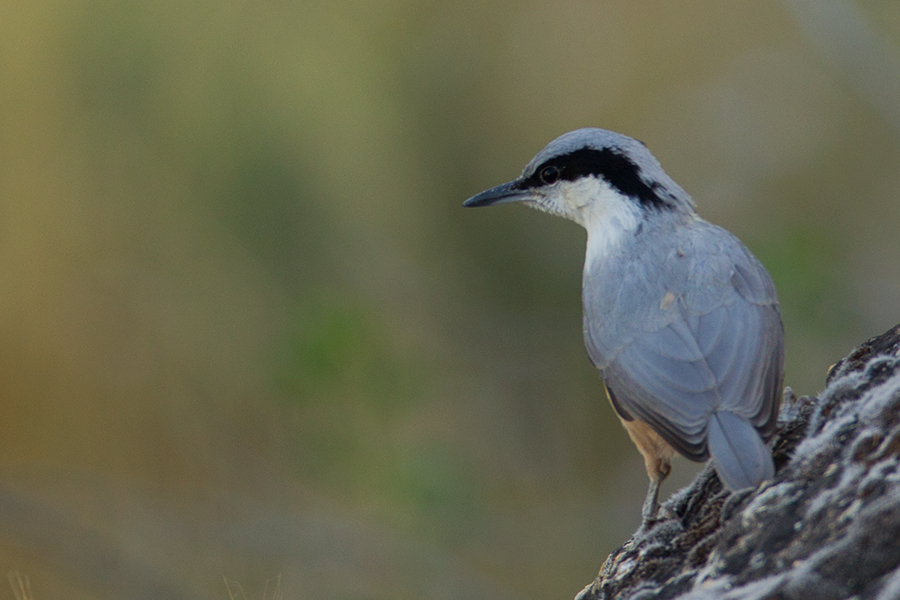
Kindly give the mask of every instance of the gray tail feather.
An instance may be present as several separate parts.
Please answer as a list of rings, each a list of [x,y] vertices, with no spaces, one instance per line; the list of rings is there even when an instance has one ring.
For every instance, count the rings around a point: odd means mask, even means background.
[[[764,480],[772,479],[774,475],[774,465],[772,457],[758,432],[748,421],[728,411],[713,413],[709,426],[708,444],[713,463],[722,481],[729,489],[736,490],[757,486]]]

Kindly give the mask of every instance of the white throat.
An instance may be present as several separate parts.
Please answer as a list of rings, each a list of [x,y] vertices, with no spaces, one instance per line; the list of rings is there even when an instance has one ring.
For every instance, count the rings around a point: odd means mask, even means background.
[[[591,202],[581,208],[578,221],[587,231],[587,244],[584,269],[587,269],[597,261],[602,260],[614,253],[622,244],[625,239],[635,233],[640,225],[642,218],[641,210],[635,201],[620,194],[603,181],[591,177],[583,178],[584,185],[574,186],[570,193],[585,198],[591,198]]]

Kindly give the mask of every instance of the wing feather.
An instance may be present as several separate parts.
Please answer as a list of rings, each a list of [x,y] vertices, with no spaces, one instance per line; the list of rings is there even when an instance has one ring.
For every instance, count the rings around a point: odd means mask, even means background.
[[[783,365],[783,332],[774,286],[762,265],[730,234],[708,224],[701,234],[683,242],[663,259],[688,262],[659,265],[658,272],[642,273],[639,290],[629,289],[627,276],[606,298],[617,304],[603,307],[591,301],[588,274],[585,279],[585,338],[589,353],[615,395],[614,405],[621,411],[650,425],[671,445],[687,457],[701,461],[708,456],[706,437],[711,414],[724,409],[751,422],[766,439],[774,429]],[[649,293],[665,299],[667,294],[676,298],[650,307],[633,307],[617,303]],[[594,307],[600,318],[594,322],[587,310]],[[628,267],[619,276],[629,275]]]

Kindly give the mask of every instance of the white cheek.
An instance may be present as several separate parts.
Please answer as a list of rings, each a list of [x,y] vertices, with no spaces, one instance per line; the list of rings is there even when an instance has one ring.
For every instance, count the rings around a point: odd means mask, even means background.
[[[567,183],[562,190],[563,201],[570,211],[577,219],[578,215],[604,195],[611,192],[609,186],[604,182],[594,177],[583,177],[573,182]],[[586,225],[582,221],[581,225]]]
[[[625,239],[635,233],[641,223],[641,210],[634,201],[615,192],[605,183],[594,180],[593,202],[582,209],[583,220],[582,225],[586,228],[588,235],[585,263],[585,270],[599,260],[603,260],[609,256],[619,247]]]

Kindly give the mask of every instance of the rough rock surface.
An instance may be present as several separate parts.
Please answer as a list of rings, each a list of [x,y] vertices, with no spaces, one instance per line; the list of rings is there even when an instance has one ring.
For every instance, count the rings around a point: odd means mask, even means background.
[[[621,599],[829,599],[850,598],[885,600],[900,598],[900,325],[884,334],[866,342],[832,368],[820,397],[795,398],[787,391],[774,444],[776,477],[756,490],[734,495],[724,491],[714,471],[709,466],[687,487],[664,504],[658,520],[609,556],[596,580],[578,595],[578,600]]]

